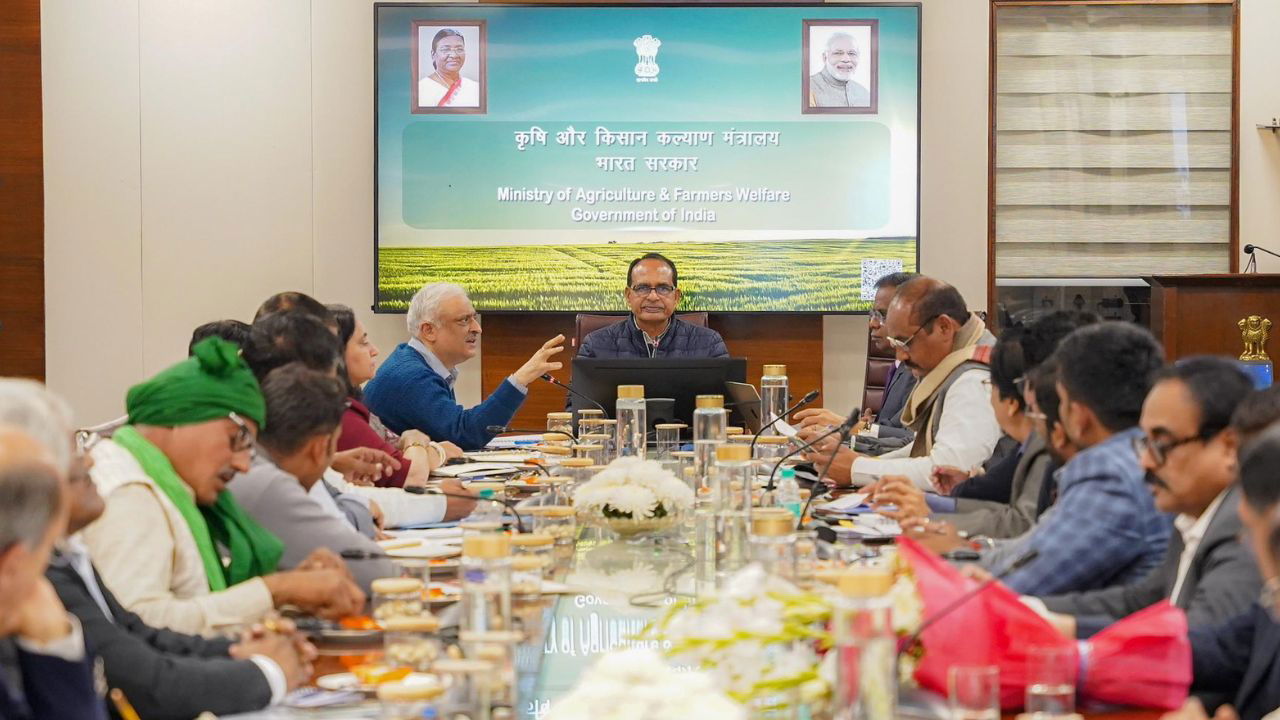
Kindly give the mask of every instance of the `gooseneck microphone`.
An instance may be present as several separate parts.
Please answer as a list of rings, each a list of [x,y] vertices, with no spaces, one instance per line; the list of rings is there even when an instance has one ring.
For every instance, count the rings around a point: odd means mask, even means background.
[[[608,410],[600,403],[594,399],[584,394],[561,382],[548,373],[544,373],[539,378],[549,383],[589,402],[606,414],[608,417]]]
[[[899,655],[909,651],[919,640],[925,630],[974,598],[988,587],[1018,570],[1028,565],[1038,558],[1039,550],[1032,549],[1015,560],[1002,571],[993,575],[969,591],[961,595],[939,611],[924,619],[919,628],[906,639],[899,649]]]
[[[820,391],[816,389],[810,391],[797,402],[785,410],[754,434],[750,447],[751,456],[754,457],[754,450],[758,440],[763,433],[782,419],[804,406],[813,402],[820,395]]]
[[[1277,253],[1260,246],[1253,244],[1245,244],[1242,249],[1244,253],[1251,256],[1243,272],[1247,273],[1251,271],[1256,273],[1257,269],[1256,258],[1255,252],[1259,250],[1263,252],[1276,257],[1280,257]]]
[[[489,501],[502,506],[505,512],[511,514],[515,521],[518,532],[525,533],[526,529],[514,503],[494,497],[483,497],[466,494],[446,492],[435,488],[413,487],[405,487],[404,491],[416,494],[437,495],[479,501]]]
[[[818,441],[835,434],[849,432],[845,427],[846,422],[807,442],[803,443],[793,451],[785,455],[775,463],[766,486],[766,490],[771,491],[776,488],[775,481],[776,475],[783,463],[792,457],[813,447]],[[852,416],[856,424],[856,418],[860,413],[860,408],[855,408]],[[837,452],[840,444],[838,443],[836,448]],[[818,480],[821,481],[821,475]]]
[[[567,437],[575,443],[579,442],[577,436],[571,433],[566,431],[539,429],[530,429],[512,428],[508,426],[498,425],[490,425],[486,427],[486,431],[492,434],[497,435],[513,433],[549,435],[562,435]]]

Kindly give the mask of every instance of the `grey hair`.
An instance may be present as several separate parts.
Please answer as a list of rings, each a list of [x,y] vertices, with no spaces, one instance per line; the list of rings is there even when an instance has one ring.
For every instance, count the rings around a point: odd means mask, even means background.
[[[45,448],[52,456],[60,472],[68,472],[73,461],[72,416],[69,407],[63,399],[36,381],[14,378],[0,378],[0,425],[10,426],[22,430]]]
[[[861,49],[856,39],[850,33],[842,32],[836,32],[831,35],[828,38],[825,45],[825,51],[829,51],[833,42],[839,38],[845,38],[849,40],[853,47],[854,51],[861,55]]]
[[[467,297],[466,291],[462,286],[455,283],[439,282],[425,284],[413,297],[408,309],[406,322],[410,337],[417,337],[421,325],[426,322],[438,322],[440,318],[440,310],[444,301],[452,297]]]
[[[0,552],[18,543],[31,547],[38,546],[43,539],[62,501],[62,484],[55,469],[44,463],[31,461],[0,468]]]

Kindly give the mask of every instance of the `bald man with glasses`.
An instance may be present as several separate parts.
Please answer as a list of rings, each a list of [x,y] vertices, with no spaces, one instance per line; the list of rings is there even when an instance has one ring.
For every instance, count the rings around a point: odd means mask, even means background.
[[[658,253],[648,253],[630,264],[624,298],[632,312],[629,318],[591,333],[584,338],[578,353],[579,357],[608,359],[623,358],[713,358],[730,357],[722,336],[713,330],[684,322],[673,316],[681,298],[676,267],[672,261]]]

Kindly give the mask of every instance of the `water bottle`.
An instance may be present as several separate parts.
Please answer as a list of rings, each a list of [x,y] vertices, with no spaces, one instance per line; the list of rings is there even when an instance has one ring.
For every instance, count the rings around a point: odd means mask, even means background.
[[[839,580],[840,599],[833,612],[833,631],[837,656],[837,671],[835,693],[836,720],[892,720],[896,717],[897,685],[897,639],[892,624],[892,602],[889,595],[894,579],[886,568],[869,568],[844,574]]]
[[[781,470],[778,484],[777,495],[778,505],[791,513],[798,522],[800,518],[803,504],[801,500],[798,484],[796,480],[794,468],[787,467]]]
[[[643,460],[646,454],[647,413],[643,385],[619,385],[617,389],[616,415],[617,419],[617,457],[635,456]]]
[[[716,449],[727,441],[727,413],[724,408],[724,400],[722,395],[698,395],[695,400],[696,406],[693,416],[694,466],[694,473],[697,483],[696,491],[705,494],[710,491],[712,484],[712,476],[715,470]]]
[[[716,554],[715,565],[718,584],[722,585],[726,578],[749,563],[749,529],[752,494],[755,472],[749,449],[746,445],[724,444],[716,450],[717,461],[712,494],[716,497]]]
[[[763,375],[760,384],[761,406],[761,426],[766,428],[760,435],[768,436],[781,434],[780,430],[770,424],[782,416],[788,406],[789,386],[785,365],[778,364],[764,365]]]
[[[511,629],[510,546],[508,535],[499,533],[464,536],[460,566],[461,588],[459,628],[464,631],[505,631]]]

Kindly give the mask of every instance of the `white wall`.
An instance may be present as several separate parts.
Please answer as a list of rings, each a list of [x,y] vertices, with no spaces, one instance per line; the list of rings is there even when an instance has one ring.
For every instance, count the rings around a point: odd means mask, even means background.
[[[46,289],[49,385],[69,396],[83,424],[119,415],[125,387],[182,357],[191,328],[217,317],[249,318],[259,300],[276,291],[292,288],[355,307],[370,324],[375,342],[387,350],[404,336],[402,316],[374,316],[367,311],[372,297],[372,0],[222,0],[214,4],[197,0],[44,0],[42,14],[46,203]],[[985,307],[986,251],[988,0],[924,0],[922,131],[922,269],[956,284],[973,307]],[[1241,145],[1241,238],[1280,249],[1280,138],[1254,129],[1255,123],[1280,114],[1280,87],[1273,80],[1279,57],[1280,2],[1243,0],[1242,22]],[[847,408],[859,401],[866,318],[829,316],[824,323],[824,404]],[[463,399],[479,397],[479,364],[471,362],[460,379]],[[1261,258],[1262,268],[1280,271],[1280,260]]]

